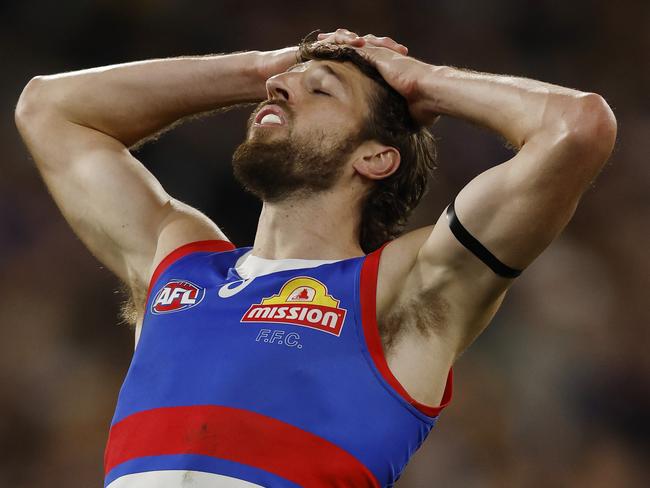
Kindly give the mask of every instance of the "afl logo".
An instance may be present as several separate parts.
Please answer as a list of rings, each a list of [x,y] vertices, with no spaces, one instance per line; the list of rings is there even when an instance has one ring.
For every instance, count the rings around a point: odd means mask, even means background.
[[[186,280],[170,280],[156,295],[151,305],[151,312],[154,314],[162,314],[180,311],[196,306],[201,302],[205,295],[205,288],[196,285]]]

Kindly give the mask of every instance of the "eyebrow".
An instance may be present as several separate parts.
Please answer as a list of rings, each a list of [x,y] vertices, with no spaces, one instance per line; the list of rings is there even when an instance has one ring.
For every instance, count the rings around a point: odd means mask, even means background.
[[[334,76],[337,80],[343,87],[345,91],[349,93],[349,85],[345,79],[335,70],[328,64],[323,63],[318,65],[316,69],[322,69],[326,71],[330,75]],[[299,66],[304,63],[297,63],[290,67],[286,71],[288,72]]]
[[[345,85],[345,79],[344,81],[342,76],[335,71],[334,70],[329,64],[321,64],[318,68],[322,68],[335,78],[343,85]]]
[[[322,67],[328,74],[330,74],[335,77],[344,88],[347,91],[349,85],[343,77],[329,65],[327,64],[322,64],[318,67]]]

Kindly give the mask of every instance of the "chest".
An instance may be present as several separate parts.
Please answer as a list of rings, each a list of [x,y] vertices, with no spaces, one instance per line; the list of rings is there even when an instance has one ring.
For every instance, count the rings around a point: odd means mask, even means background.
[[[272,275],[242,279],[232,272],[221,276],[213,272],[188,268],[174,270],[157,285],[148,302],[145,316],[146,330],[143,335],[151,341],[174,341],[186,336],[190,341],[217,342],[250,341],[298,347],[298,338],[302,337],[321,347],[335,347],[349,340],[347,329],[354,329],[355,311],[358,301],[353,274],[334,270],[317,274],[295,273],[276,273]]]

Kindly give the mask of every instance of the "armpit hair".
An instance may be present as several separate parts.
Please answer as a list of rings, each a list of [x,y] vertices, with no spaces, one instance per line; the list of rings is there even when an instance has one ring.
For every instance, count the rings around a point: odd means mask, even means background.
[[[403,333],[416,330],[422,337],[427,337],[432,333],[440,333],[444,329],[449,308],[449,303],[435,292],[429,291],[424,291],[398,305],[394,309],[378,326],[383,347],[386,355],[388,355]]]
[[[146,299],[145,292],[134,292],[132,288],[121,282],[116,293],[122,296],[118,317],[120,325],[125,325],[135,329],[138,316],[138,311],[144,308]]]

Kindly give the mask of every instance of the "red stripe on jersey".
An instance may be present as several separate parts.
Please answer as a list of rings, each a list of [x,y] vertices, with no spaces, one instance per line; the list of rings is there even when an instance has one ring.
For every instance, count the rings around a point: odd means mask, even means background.
[[[429,406],[419,402],[411,397],[390,370],[387,363],[380,338],[376,316],[376,295],[378,270],[381,253],[386,245],[385,243],[381,248],[367,255],[362,266],[360,281],[360,294],[362,325],[367,346],[375,366],[383,377],[405,400],[427,416],[436,417],[451,401],[452,393],[453,375],[450,369],[440,406]]]
[[[229,460],[258,468],[277,475],[305,487],[350,486],[365,488],[378,488],[379,484],[373,474],[354,456],[327,440],[285,422],[250,411],[222,406],[199,406],[173,407],[158,408],[132,414],[111,427],[105,458],[106,475],[116,466],[131,459],[147,456],[182,454],[204,455]]]
[[[233,250],[235,247],[231,242],[223,240],[202,240],[188,243],[177,248],[168,254],[157,266],[151,278],[147,293],[147,302],[152,288],[160,275],[174,262],[186,255],[196,252],[221,252]]]

